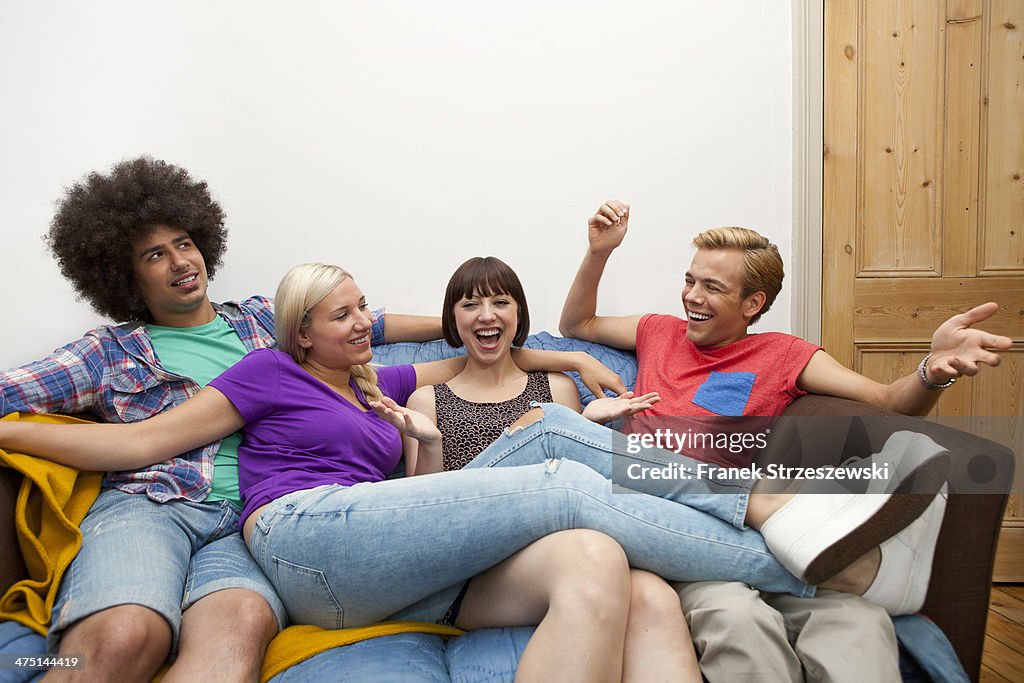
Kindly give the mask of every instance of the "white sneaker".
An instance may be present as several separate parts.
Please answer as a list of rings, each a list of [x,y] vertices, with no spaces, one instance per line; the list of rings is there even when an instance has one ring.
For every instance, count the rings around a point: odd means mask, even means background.
[[[915,614],[923,607],[927,593],[935,550],[947,503],[947,495],[944,487],[918,520],[881,545],[881,563],[874,581],[862,597],[868,601],[885,608],[890,615]]]
[[[908,431],[898,431],[891,434],[879,453],[866,458],[860,463],[849,463],[851,468],[874,468],[888,472],[889,478],[872,478],[867,480],[867,493],[898,493],[934,495],[945,483],[951,467],[951,458],[947,450],[925,434]]]
[[[813,585],[823,582],[840,571],[873,547],[897,532],[899,528],[890,529],[886,524],[887,537],[881,538],[861,552],[836,552],[845,539],[856,536],[863,527],[879,516],[892,497],[887,495],[847,494],[798,494],[764,522],[761,532],[771,553],[794,575]],[[823,557],[830,561],[822,576],[821,570],[811,571],[811,565],[821,566]],[[831,571],[833,564],[839,565],[835,571]],[[863,543],[854,543],[858,550]]]
[[[828,480],[807,480],[799,492],[821,494],[870,493],[904,493],[934,495],[946,481],[951,465],[951,459],[946,449],[924,434],[904,430],[892,433],[878,453],[865,457],[848,459],[834,469],[847,471],[845,477]]]
[[[822,486],[812,483],[771,516],[762,526],[761,531],[770,550],[790,572],[811,584],[820,584],[840,572],[865,554],[905,528],[921,515],[932,502],[935,493],[943,486],[951,464],[948,452],[926,436],[910,432],[896,432],[887,441],[881,452],[852,466],[859,468],[881,463],[889,467],[889,478],[871,482],[868,488],[880,493],[824,493],[836,490],[835,481]],[[891,495],[908,489],[924,495]]]

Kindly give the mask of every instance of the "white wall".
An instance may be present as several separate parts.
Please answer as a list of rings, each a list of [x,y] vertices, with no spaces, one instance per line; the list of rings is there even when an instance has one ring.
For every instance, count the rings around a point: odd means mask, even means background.
[[[272,292],[286,268],[309,259],[333,261],[353,271],[372,303],[397,311],[437,314],[446,278],[468,256],[496,254],[518,269],[529,295],[535,330],[556,328],[560,304],[585,247],[585,219],[604,199],[618,197],[633,203],[632,231],[605,276],[600,309],[606,313],[675,312],[692,234],[711,225],[738,224],[757,228],[777,241],[789,263],[791,211],[791,3],[739,0],[520,0],[513,2],[387,0],[318,2],[21,2],[0,4],[0,228],[4,232],[1,368],[37,358],[101,321],[67,286],[41,240],[62,188],[88,172],[145,152],[183,166],[208,182],[227,212],[231,236],[225,265],[210,290],[215,300]],[[789,330],[790,297],[786,289],[759,329]]]

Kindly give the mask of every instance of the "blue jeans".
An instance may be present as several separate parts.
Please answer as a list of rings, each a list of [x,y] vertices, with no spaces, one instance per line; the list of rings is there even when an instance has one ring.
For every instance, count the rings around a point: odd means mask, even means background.
[[[239,509],[228,501],[205,502],[177,501],[158,503],[141,494],[126,493],[115,489],[102,491],[81,524],[82,547],[63,577],[52,612],[49,646],[55,651],[62,631],[78,621],[102,610],[125,604],[142,605],[162,615],[171,627],[175,649],[183,612],[200,599],[217,591],[230,588],[241,588],[254,591],[265,598],[276,615],[280,629],[288,623],[285,608],[262,572],[249,555],[238,531]]]
[[[696,509],[648,495],[615,495],[605,477],[581,463],[562,460],[539,465],[488,469],[472,469],[350,486],[328,485],[284,495],[258,516],[248,548],[283,600],[293,621],[329,628],[360,626],[386,619],[436,620],[442,617],[466,580],[490,568],[520,549],[550,533],[577,528],[601,531],[620,543],[633,566],[649,570],[670,580],[689,581],[720,579],[742,581],[767,591],[809,595],[814,591],[787,572],[768,551],[759,532],[744,530]]]
[[[543,463],[551,459],[567,459],[582,463],[613,481],[618,491],[648,494],[676,502],[707,513],[727,522],[740,529],[746,529],[744,522],[752,480],[697,476],[687,478],[655,479],[638,475],[673,466],[695,473],[699,462],[689,457],[653,447],[636,444],[631,450],[627,444],[627,436],[590,421],[574,411],[559,404],[534,402],[534,406],[543,409],[543,418],[512,434],[507,430],[464,468],[508,467]]]

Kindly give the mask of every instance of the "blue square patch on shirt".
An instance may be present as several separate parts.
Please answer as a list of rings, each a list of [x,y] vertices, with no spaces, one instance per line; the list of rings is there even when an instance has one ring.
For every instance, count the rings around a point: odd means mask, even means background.
[[[724,416],[742,416],[749,399],[757,374],[750,372],[712,372],[707,380],[699,387],[692,400],[693,403],[716,414]]]

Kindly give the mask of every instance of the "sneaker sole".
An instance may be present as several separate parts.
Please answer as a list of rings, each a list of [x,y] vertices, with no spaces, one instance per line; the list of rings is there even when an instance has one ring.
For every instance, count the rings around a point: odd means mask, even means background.
[[[951,466],[951,459],[948,451],[932,457],[906,476],[887,501],[869,519],[823,551],[807,566],[803,578],[808,584],[815,585],[823,583],[848,567],[868,552],[904,529],[926,510],[947,479]]]

